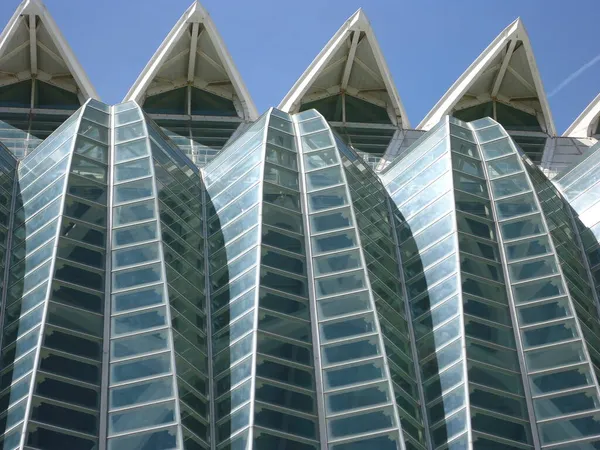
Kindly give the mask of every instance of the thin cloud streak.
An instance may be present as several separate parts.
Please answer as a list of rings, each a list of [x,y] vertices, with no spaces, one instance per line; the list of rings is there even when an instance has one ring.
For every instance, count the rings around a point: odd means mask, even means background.
[[[590,68],[600,61],[600,53],[598,55],[588,62],[572,73],[566,78],[553,90],[548,94],[548,98],[553,96],[559,92],[571,83],[583,73]]]

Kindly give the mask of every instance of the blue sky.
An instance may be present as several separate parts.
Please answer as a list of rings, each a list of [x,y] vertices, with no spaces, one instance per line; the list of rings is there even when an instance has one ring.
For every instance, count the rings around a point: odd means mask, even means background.
[[[583,109],[600,91],[600,48],[597,30],[600,13],[597,0],[321,0],[205,0],[201,2],[212,16],[260,112],[278,103],[333,34],[353,12],[362,6],[370,20],[383,51],[412,125],[416,126],[447,89],[499,32],[518,16],[522,18],[529,34],[546,92],[550,93],[574,72],[597,57],[597,62],[549,99],[558,133],[562,133]],[[190,4],[192,0],[44,0],[47,6],[96,88],[102,100],[108,103],[119,102],[173,25]],[[0,21],[2,28],[19,4],[19,0],[1,0],[0,5]]]

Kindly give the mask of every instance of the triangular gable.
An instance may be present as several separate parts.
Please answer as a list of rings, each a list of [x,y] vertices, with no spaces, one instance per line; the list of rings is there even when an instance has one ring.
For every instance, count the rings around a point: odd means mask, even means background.
[[[4,87],[34,79],[77,95],[81,105],[89,98],[98,98],[98,95],[58,27],[40,0],[26,0],[21,3],[0,35],[0,87]]]
[[[357,10],[335,34],[294,85],[281,102],[278,108],[289,113],[295,113],[301,110],[303,105],[316,101],[345,94],[384,108],[388,113],[392,124],[406,128],[410,127],[405,111],[380,48],[367,17],[362,10]]]
[[[505,104],[510,107],[508,113],[517,109],[517,113],[523,113],[536,118],[541,129],[552,136],[556,134],[555,128],[549,106],[527,33],[519,18],[504,29],[500,34],[478,57],[451,87],[417,127],[419,129],[428,130],[438,123],[444,115],[486,104],[499,106],[504,109]]]
[[[124,101],[134,100],[143,105],[146,99],[155,96],[162,96],[166,101],[185,102],[187,97],[182,94],[182,87],[191,86],[203,92],[198,94],[210,97],[209,101],[217,104],[216,108],[220,107],[219,98],[234,103],[238,116],[245,120],[254,121],[258,116],[255,106],[210,16],[198,2],[194,2],[183,15],[169,33],[127,94]],[[174,98],[168,98],[171,91]]]
[[[563,135],[564,137],[581,138],[591,137],[595,135],[600,135],[600,93],[584,110],[568,128]]]

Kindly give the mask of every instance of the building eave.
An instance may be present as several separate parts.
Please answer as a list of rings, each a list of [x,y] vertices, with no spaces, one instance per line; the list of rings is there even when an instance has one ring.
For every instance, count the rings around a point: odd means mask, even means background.
[[[243,108],[243,120],[253,121],[258,118],[258,113],[253,101],[227,49],[210,16],[200,3],[195,1],[185,12],[170,31],[131,87],[123,100],[124,102],[134,100],[142,105],[147,90],[163,65],[167,60],[171,52],[186,30],[190,23],[201,23],[208,34],[218,54]]]
[[[493,60],[498,57],[511,41],[521,41],[524,47],[528,65],[532,76],[537,97],[543,116],[543,123],[546,133],[553,136],[557,134],[547,98],[527,33],[520,18],[518,18],[502,31],[461,75],[448,90],[425,117],[417,127],[417,129],[430,130],[444,115],[452,113],[453,109],[490,65]],[[505,71],[510,64],[510,59],[504,68]]]
[[[296,82],[280,103],[278,109],[290,113],[298,112],[305,95],[331,61],[332,58],[354,31],[364,32],[371,51],[377,65],[377,70],[384,84],[386,92],[389,97],[395,116],[401,119],[397,125],[406,128],[410,128],[410,123],[387,64],[369,21],[363,10],[359,8],[342,26],[327,43]]]
[[[598,126],[598,122],[600,118],[600,93],[592,101],[566,130],[562,135],[566,137],[581,138],[591,137],[594,133],[594,128]]]

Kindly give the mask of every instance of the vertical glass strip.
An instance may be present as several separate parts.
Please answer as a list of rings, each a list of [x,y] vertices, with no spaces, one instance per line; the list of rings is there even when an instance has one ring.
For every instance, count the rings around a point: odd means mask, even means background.
[[[108,449],[141,448],[144,442],[155,442],[155,448],[182,448],[182,430],[181,419],[183,408],[180,402],[182,394],[177,382],[175,365],[176,359],[174,322],[170,308],[171,296],[167,289],[166,251],[162,238],[160,218],[159,181],[153,162],[152,139],[140,109],[134,102],[114,107],[114,167],[111,185],[112,195],[111,301],[109,390],[108,397]]]
[[[395,344],[385,345],[380,323],[375,313],[375,280],[369,277],[363,252],[366,242],[362,242],[358,230],[361,219],[351,205],[361,201],[360,196],[353,197],[349,189],[348,174],[344,169],[344,152],[350,153],[352,160],[357,159],[356,155],[335,141],[325,121],[313,110],[294,116],[300,134],[302,163],[309,218],[310,245],[319,332],[320,356],[323,384],[325,414],[329,449],[340,449],[370,445],[379,448],[397,448],[403,445],[398,432],[400,427],[388,359],[392,360],[391,352]],[[396,349],[398,363],[403,364],[403,350]],[[414,367],[410,358],[408,365]]]
[[[481,127],[477,132],[492,186],[494,205],[499,219],[500,237],[506,255],[511,288],[530,385],[539,436],[542,447],[595,435],[593,425],[582,427],[577,425],[586,422],[593,422],[597,411],[598,387],[590,348],[585,342],[587,334],[578,320],[573,318],[578,308],[574,276],[559,255],[559,245],[563,246],[561,236],[556,232],[551,232],[549,225],[556,226],[557,210],[548,208],[545,190],[521,194],[522,190],[533,191],[535,174],[527,173],[523,162],[510,139],[502,137],[502,129],[495,123],[489,127]],[[493,128],[500,131],[500,139],[481,143],[483,136],[499,134]],[[582,402],[576,395],[586,389],[589,391]],[[572,365],[577,365],[579,377],[567,369]],[[566,388],[572,397],[562,397]],[[540,208],[540,201],[547,204],[545,209]],[[476,129],[478,122],[472,124]]]

